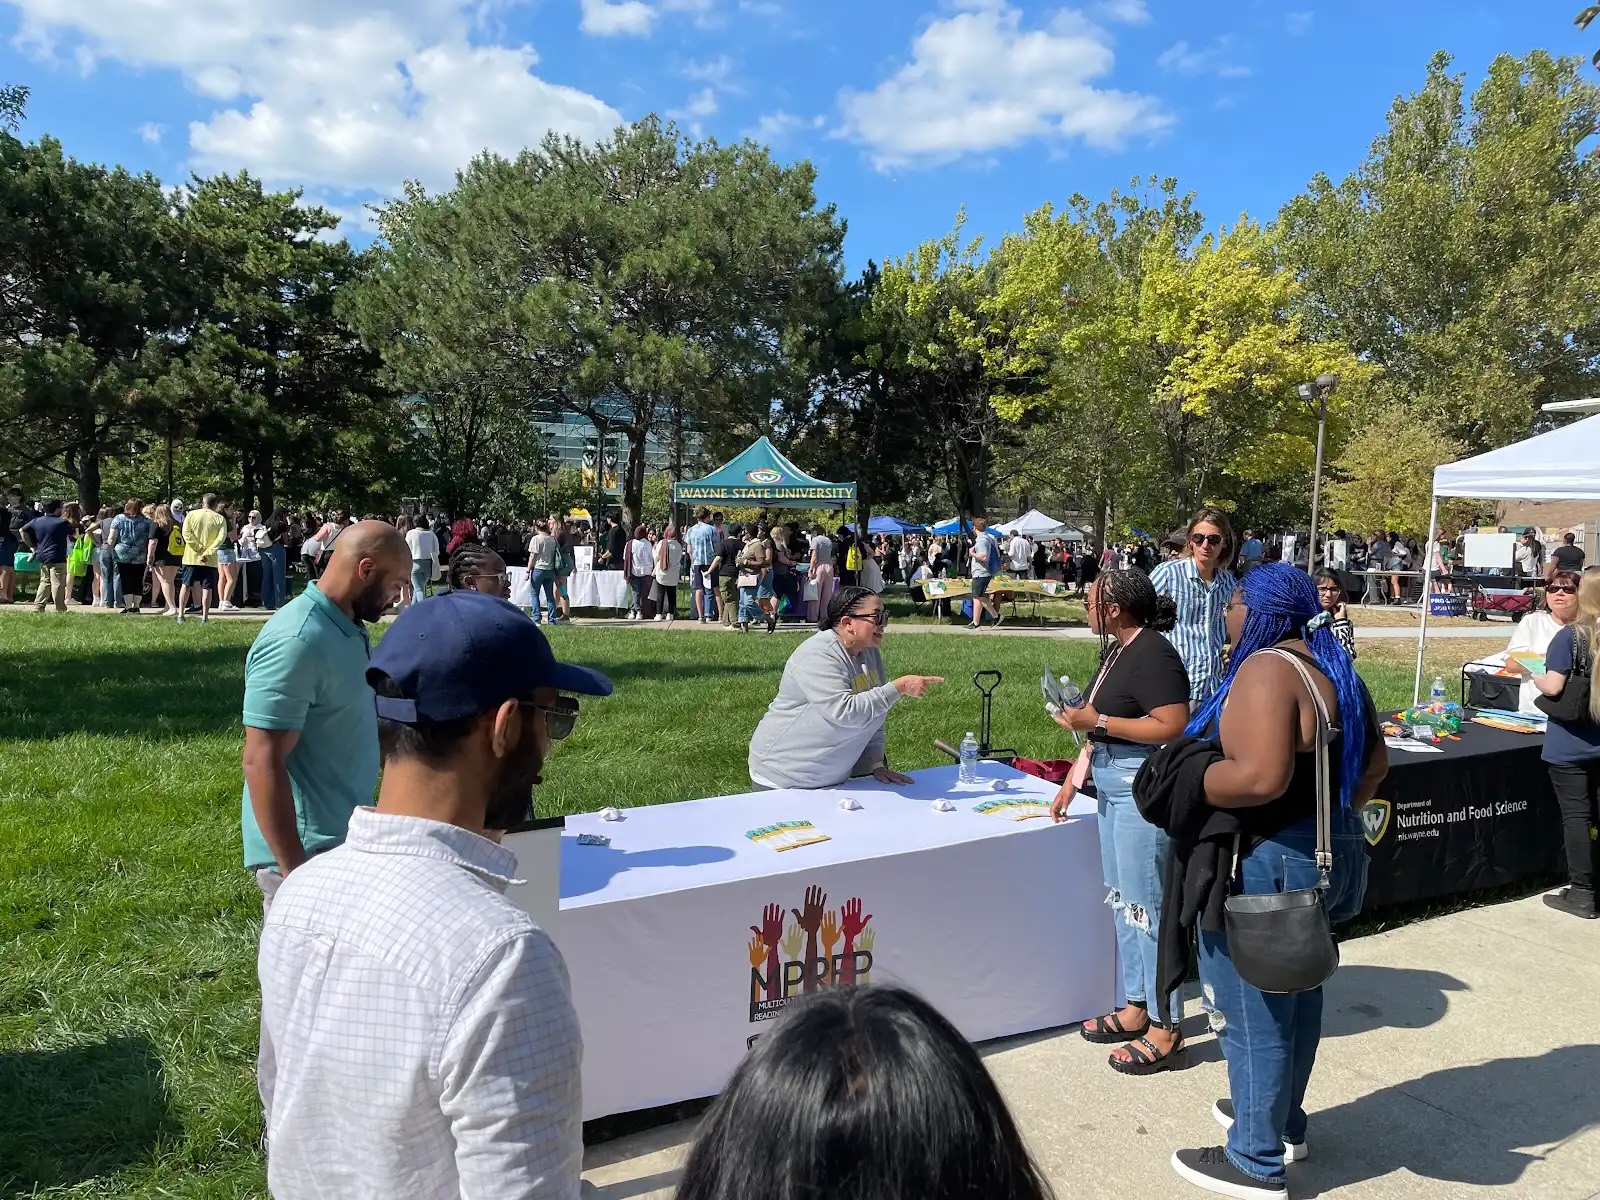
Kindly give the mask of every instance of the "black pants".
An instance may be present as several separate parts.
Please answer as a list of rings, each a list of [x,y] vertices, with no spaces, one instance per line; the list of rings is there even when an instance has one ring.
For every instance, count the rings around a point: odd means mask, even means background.
[[[145,582],[146,564],[142,562],[119,562],[117,566],[124,603],[124,607],[141,607]]]
[[[1547,763],[1562,820],[1564,846],[1571,883],[1574,888],[1592,893],[1600,870],[1600,845],[1591,835],[1591,827],[1600,823],[1600,760],[1577,764]]]

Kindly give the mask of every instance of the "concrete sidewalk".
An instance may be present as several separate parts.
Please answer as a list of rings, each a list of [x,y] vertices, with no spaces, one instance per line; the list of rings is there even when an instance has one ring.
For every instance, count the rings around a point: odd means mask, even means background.
[[[1309,1099],[1311,1159],[1289,1168],[1289,1194],[1299,1200],[1325,1196],[1351,1200],[1453,1200],[1460,1197],[1600,1200],[1600,922],[1584,922],[1550,911],[1537,897],[1453,914],[1345,944],[1342,968],[1328,986],[1323,1041]],[[1167,1163],[1174,1148],[1221,1143],[1209,1109],[1228,1089],[1216,1041],[1201,1031],[1192,1043],[1189,1068],[1140,1080],[1118,1076],[1103,1064],[1107,1049],[1084,1043],[1073,1028],[989,1044],[984,1055],[1038,1161],[1062,1200],[1177,1200],[1208,1195],[1175,1177]],[[597,1200],[668,1199],[695,1128],[683,1123],[592,1148],[586,1156],[586,1195]],[[1189,1029],[1205,1030],[1191,1003]]]

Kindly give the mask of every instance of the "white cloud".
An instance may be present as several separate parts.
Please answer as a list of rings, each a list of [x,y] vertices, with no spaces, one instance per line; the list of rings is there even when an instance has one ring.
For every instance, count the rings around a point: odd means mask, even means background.
[[[136,130],[142,141],[151,145],[159,145],[162,141],[167,127],[162,124],[151,122],[140,123]]]
[[[1298,11],[1287,13],[1285,20],[1285,26],[1287,33],[1294,37],[1306,34],[1312,27],[1315,16],[1315,11]]]
[[[715,115],[720,107],[715,90],[709,86],[699,90],[693,94],[682,108],[670,110],[668,115],[672,117],[698,119]]]
[[[588,139],[608,135],[622,117],[595,96],[541,79],[532,72],[539,58],[530,46],[483,44],[472,40],[484,9],[469,0],[278,0],[269,6],[256,0],[11,0],[23,13],[17,42],[36,56],[53,62],[79,51],[139,68],[177,70],[194,93],[220,106],[187,127],[193,168],[204,173],[247,168],[272,184],[391,194],[410,176],[432,187],[446,186],[473,155],[486,148],[512,153],[553,130]]]
[[[758,142],[769,144],[781,141],[798,131],[809,129],[816,130],[826,126],[827,120],[820,114],[809,118],[798,116],[783,109],[762,115],[752,127],[746,131],[746,136]]]
[[[679,73],[687,78],[714,86],[726,88],[732,75],[734,65],[732,59],[724,53],[713,59],[702,61],[692,60],[684,64]]]
[[[1145,0],[1101,0],[1096,6],[1096,12],[1106,20],[1125,24],[1140,25],[1149,23],[1151,17]]]
[[[657,14],[655,9],[641,0],[581,0],[582,15],[580,25],[583,32],[596,36],[647,36],[652,30]]]
[[[1182,39],[1166,49],[1157,59],[1157,65],[1162,69],[1188,76],[1215,75],[1225,78],[1240,78],[1251,74],[1251,68],[1230,60],[1236,45],[1232,35],[1224,35],[1205,47],[1194,47]]]
[[[1080,140],[1099,149],[1119,149],[1130,137],[1157,134],[1170,126],[1172,120],[1153,96],[1092,86],[1111,71],[1115,61],[1108,33],[1078,11],[1059,10],[1043,27],[1024,29],[1021,12],[1005,0],[956,0],[956,10],[929,23],[913,41],[910,61],[871,91],[843,90],[839,101],[844,120],[839,134],[866,146],[877,167],[937,163],[1033,141]]]
[[[753,15],[770,18],[781,16],[785,11],[782,4],[774,0],[738,0],[738,7],[740,11]]]

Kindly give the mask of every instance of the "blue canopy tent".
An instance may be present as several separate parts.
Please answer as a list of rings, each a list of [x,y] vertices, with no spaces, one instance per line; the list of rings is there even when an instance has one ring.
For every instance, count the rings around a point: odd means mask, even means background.
[[[794,508],[845,507],[856,500],[856,484],[820,481],[802,471],[783,455],[763,436],[732,460],[702,479],[673,484],[673,502],[689,504],[706,503],[752,505]]]
[[[885,535],[890,536],[902,536],[908,533],[921,533],[925,531],[924,526],[885,515],[875,515],[869,519],[868,528],[869,536]],[[853,523],[845,526],[854,533],[855,527]]]
[[[973,528],[970,520],[964,520],[960,518],[952,518],[932,526],[932,532],[937,535],[948,536],[963,532],[970,533]]]

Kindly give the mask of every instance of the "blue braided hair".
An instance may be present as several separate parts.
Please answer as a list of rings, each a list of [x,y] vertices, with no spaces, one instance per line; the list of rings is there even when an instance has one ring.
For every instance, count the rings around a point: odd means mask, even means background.
[[[1219,689],[1194,713],[1185,733],[1202,737],[1220,718],[1222,708],[1239,669],[1253,652],[1276,645],[1297,634],[1304,640],[1312,658],[1333,685],[1338,702],[1342,733],[1340,749],[1340,802],[1347,807],[1366,764],[1368,734],[1366,718],[1367,694],[1350,658],[1335,636],[1321,608],[1313,580],[1304,572],[1282,562],[1268,562],[1245,574],[1240,590],[1248,614]]]

